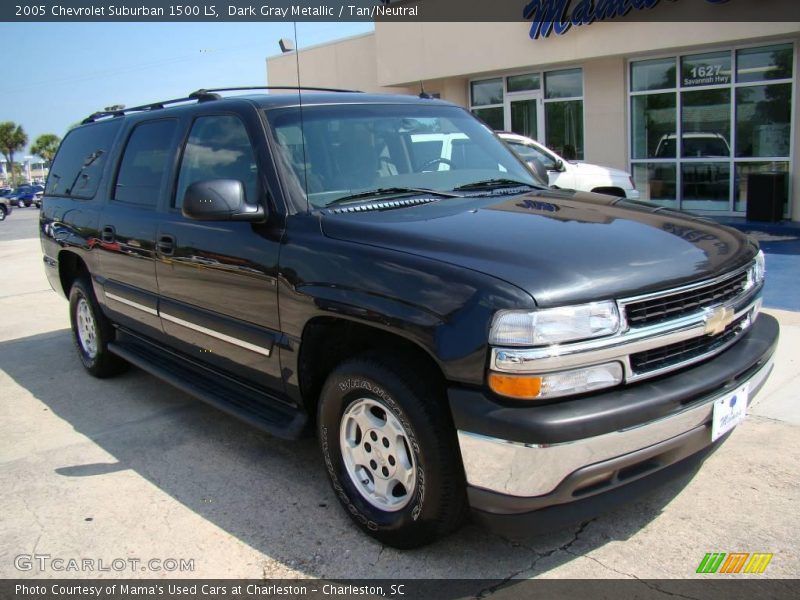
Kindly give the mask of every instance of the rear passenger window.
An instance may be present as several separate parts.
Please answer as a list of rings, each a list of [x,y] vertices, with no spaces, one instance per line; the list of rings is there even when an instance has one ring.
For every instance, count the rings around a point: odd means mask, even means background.
[[[48,177],[45,190],[47,195],[67,196],[88,199],[96,194],[109,151],[123,121],[119,119],[82,126],[72,130],[65,137],[56,155]]]
[[[231,179],[241,181],[244,185],[247,202],[256,203],[258,187],[257,166],[254,152],[245,127],[238,117],[230,115],[217,115],[197,118],[194,123],[184,150],[173,205],[177,208],[181,208],[187,187],[197,181],[216,179]]]
[[[113,196],[113,200],[145,206],[156,206],[165,176],[168,171],[173,141],[177,125],[177,120],[160,120],[137,125],[133,130],[127,142],[118,173]]]

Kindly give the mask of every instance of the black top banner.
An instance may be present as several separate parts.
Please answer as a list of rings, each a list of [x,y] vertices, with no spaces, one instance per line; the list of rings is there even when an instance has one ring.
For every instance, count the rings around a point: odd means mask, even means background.
[[[364,21],[415,22],[501,22],[526,21],[551,23],[556,30],[612,19],[622,19],[634,21],[657,21],[782,22],[800,20],[800,2],[793,0],[470,0],[203,0],[11,0],[0,5],[0,20],[8,22],[51,22],[132,21],[136,22],[225,21],[254,22],[277,21],[322,21],[341,22]]]

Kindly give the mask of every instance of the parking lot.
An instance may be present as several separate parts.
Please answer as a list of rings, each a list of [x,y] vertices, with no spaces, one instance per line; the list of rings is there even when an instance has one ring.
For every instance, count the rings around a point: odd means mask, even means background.
[[[775,555],[763,577],[795,578],[800,570],[798,506],[800,502],[800,312],[766,308],[782,323],[782,336],[772,377],[751,408],[749,417],[691,480],[685,479],[615,511],[558,533],[509,540],[472,525],[436,545],[406,553],[383,547],[356,531],[329,488],[314,439],[286,443],[255,430],[135,369],[114,380],[96,380],[84,373],[72,346],[66,302],[48,287],[42,268],[35,209],[16,209],[0,227],[0,499],[3,509],[0,537],[0,577],[165,576],[232,578],[293,577],[358,578],[432,577],[505,579],[511,577],[582,578],[691,578],[706,552],[767,552]],[[194,571],[60,572],[19,568],[19,554],[110,561],[121,559],[193,559]],[[795,274],[800,273],[800,254],[780,254]]]

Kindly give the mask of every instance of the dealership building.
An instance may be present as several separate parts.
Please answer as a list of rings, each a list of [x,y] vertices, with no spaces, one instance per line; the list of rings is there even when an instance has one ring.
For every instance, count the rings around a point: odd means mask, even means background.
[[[540,140],[564,157],[629,170],[644,200],[708,215],[746,216],[749,174],[775,172],[773,191],[759,201],[783,203],[783,217],[800,222],[800,195],[798,141],[796,89],[800,22],[669,22],[639,21],[630,15],[622,19],[607,20],[532,37],[532,22],[477,23],[473,22],[376,22],[374,32],[267,58],[267,77],[270,85],[296,85],[298,64],[301,84],[388,93],[428,93],[468,108],[494,129],[513,131]],[[665,16],[671,4],[658,7]]]

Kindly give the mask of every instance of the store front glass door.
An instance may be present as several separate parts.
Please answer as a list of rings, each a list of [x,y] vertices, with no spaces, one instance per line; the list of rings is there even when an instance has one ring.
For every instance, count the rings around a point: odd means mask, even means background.
[[[543,107],[541,97],[541,92],[535,92],[511,96],[509,94],[506,100],[507,106],[505,113],[505,130],[537,140],[543,140],[544,134],[542,125],[543,121]]]

